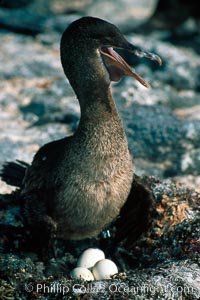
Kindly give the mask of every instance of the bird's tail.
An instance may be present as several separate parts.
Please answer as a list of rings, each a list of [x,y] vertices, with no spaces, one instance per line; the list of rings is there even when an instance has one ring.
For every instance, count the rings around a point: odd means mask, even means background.
[[[18,160],[14,162],[8,162],[4,163],[2,170],[0,170],[0,176],[2,180],[3,181],[10,185],[17,187],[22,187],[23,181],[25,174],[26,170],[29,165],[28,163]]]

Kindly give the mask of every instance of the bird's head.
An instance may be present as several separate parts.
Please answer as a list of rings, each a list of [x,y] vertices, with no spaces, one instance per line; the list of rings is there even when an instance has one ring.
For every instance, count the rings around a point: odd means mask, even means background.
[[[124,76],[129,76],[133,77],[146,87],[149,87],[149,85],[141,76],[137,74],[135,70],[129,66],[126,62],[113,48],[123,49],[128,51],[133,54],[140,57],[145,57],[151,60],[154,60],[161,64],[161,60],[159,56],[146,51],[140,49],[127,41],[126,39],[120,31],[116,26],[108,22],[98,18],[90,17],[83,17],[70,24],[64,33],[61,40],[61,61],[62,57],[66,57],[65,49],[66,44],[71,45],[70,47],[74,47],[74,51],[78,51],[75,49],[75,45],[79,44],[79,54],[81,57],[82,48],[89,47],[91,51],[93,50],[97,51],[100,55],[101,59],[109,75],[110,81],[118,81]]]

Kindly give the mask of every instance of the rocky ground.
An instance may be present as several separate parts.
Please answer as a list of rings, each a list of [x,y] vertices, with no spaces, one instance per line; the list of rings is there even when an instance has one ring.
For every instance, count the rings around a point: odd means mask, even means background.
[[[127,39],[134,44],[159,55],[163,61],[162,67],[149,62],[131,57],[126,53],[122,53],[141,76],[152,85],[150,91],[144,88],[131,78],[125,78],[117,84],[113,84],[112,88],[118,109],[123,120],[136,167],[136,173],[141,176],[154,176],[162,181],[149,177],[149,186],[156,199],[154,207],[157,216],[146,234],[138,241],[130,255],[121,250],[124,263],[121,267],[121,271],[126,271],[127,275],[126,279],[119,277],[110,282],[102,282],[103,289],[96,294],[87,289],[84,293],[71,290],[74,283],[69,278],[68,268],[61,276],[53,276],[55,271],[47,271],[43,263],[32,253],[23,253],[20,248],[20,234],[15,234],[11,243],[9,235],[5,230],[1,244],[1,267],[2,279],[0,289],[0,299],[61,299],[61,293],[37,293],[35,287],[37,283],[50,284],[54,283],[63,286],[70,286],[70,292],[65,295],[65,299],[198,299],[200,294],[199,249],[199,212],[200,154],[200,35],[194,34],[197,25],[193,19],[188,19],[179,29],[178,36],[168,31],[154,31],[147,35],[143,32],[134,34],[134,28],[152,13],[156,1],[121,1],[61,1],[32,1],[24,8],[0,8],[0,53],[0,92],[0,168],[7,161],[19,159],[30,163],[34,154],[40,146],[51,140],[58,139],[75,131],[79,118],[79,107],[74,93],[64,75],[61,67],[59,55],[59,42],[62,32],[69,23],[83,15],[91,15],[105,18],[119,26],[126,34]],[[17,228],[23,226],[19,220],[17,207],[12,205],[6,206],[7,200],[3,195],[14,189],[1,182],[0,187],[2,202],[1,225],[12,225]],[[70,254],[66,252],[60,255],[62,264],[72,266],[80,251]],[[114,287],[121,287],[113,293],[109,288],[112,283]],[[122,286],[128,288],[125,292]]]

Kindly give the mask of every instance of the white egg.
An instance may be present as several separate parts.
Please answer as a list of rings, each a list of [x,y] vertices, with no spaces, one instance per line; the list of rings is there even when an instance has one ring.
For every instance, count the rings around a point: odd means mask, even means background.
[[[103,251],[97,248],[89,248],[83,252],[79,258],[77,263],[77,267],[83,267],[88,268],[88,269],[93,267],[97,262],[105,258],[105,255]]]
[[[74,268],[70,273],[70,276],[75,279],[82,279],[86,281],[90,281],[94,280],[94,277],[91,271],[86,268],[80,267],[76,267],[78,268]]]
[[[118,269],[115,263],[112,261],[108,259],[104,259],[96,263],[92,269],[92,273],[93,273],[95,279],[97,280],[106,279],[110,279],[112,275],[118,273]]]

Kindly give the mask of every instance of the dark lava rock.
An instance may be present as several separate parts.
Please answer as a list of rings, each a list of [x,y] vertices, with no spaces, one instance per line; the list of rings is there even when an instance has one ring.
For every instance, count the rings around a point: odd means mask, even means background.
[[[50,299],[89,299],[93,300],[106,299],[142,299],[182,299],[199,300],[199,286],[200,278],[199,269],[200,255],[199,232],[200,213],[199,209],[200,195],[198,191],[192,190],[177,184],[173,184],[169,181],[162,182],[146,176],[142,181],[144,186],[149,188],[154,196],[150,226],[144,234],[127,250],[123,241],[115,245],[115,251],[109,251],[112,247],[112,238],[107,241],[109,247],[105,249],[107,256],[114,260],[121,270],[127,274],[120,273],[111,279],[91,282],[86,282],[70,279],[69,274],[71,268],[76,265],[77,258],[73,254],[81,252],[77,249],[70,254],[64,244],[58,243],[57,247],[63,248],[61,256],[56,259],[51,259],[46,263],[41,262],[35,253],[24,252],[20,240],[20,233],[13,230],[3,230],[3,239],[1,239],[0,272],[1,277],[0,286],[0,296],[4,299],[8,292],[11,299],[39,299],[43,300]],[[7,206],[7,213],[15,213]],[[82,249],[81,243],[75,246]],[[24,238],[22,232],[21,242]],[[98,239],[95,244],[98,246]]]
[[[169,154],[179,156],[181,152],[181,137],[185,134],[184,129],[182,125],[182,120],[178,120],[172,113],[169,109],[161,106],[135,106],[132,115],[132,122],[128,126],[128,132],[129,138],[133,140],[132,145],[133,152],[135,157],[144,157],[143,155],[147,156],[150,159],[157,161],[163,160]],[[172,148],[174,153],[171,153]]]
[[[41,101],[37,101],[37,99],[33,99],[31,103],[25,106],[21,106],[20,109],[22,113],[26,115],[27,113],[31,113],[34,114],[39,117],[44,115],[45,113],[45,104],[40,102]]]
[[[14,32],[32,35],[35,35],[45,30],[45,25],[46,17],[44,16],[39,15],[29,11],[30,10],[25,10],[15,9],[11,10],[3,9],[4,8],[0,9],[0,25],[2,29],[10,30]]]
[[[11,9],[20,8],[28,5],[29,4],[35,0],[14,0],[16,1],[10,0],[2,0],[0,3],[0,7],[8,8]]]
[[[146,160],[152,162],[165,164],[165,176],[171,176],[180,172],[181,166],[181,157],[185,152],[184,142],[186,133],[186,129],[183,125],[184,121],[177,118],[168,108],[161,106],[150,106],[134,105],[133,109],[129,109],[129,117],[125,116],[125,111],[123,110],[122,114],[126,120],[128,138],[131,152],[136,160],[136,166],[137,164],[137,159]],[[139,164],[139,169],[142,168]]]

